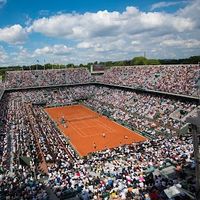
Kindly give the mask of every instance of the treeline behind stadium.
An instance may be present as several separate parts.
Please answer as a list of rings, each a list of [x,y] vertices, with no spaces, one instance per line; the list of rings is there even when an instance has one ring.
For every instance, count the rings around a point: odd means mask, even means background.
[[[108,68],[115,66],[124,66],[143,65],[156,65],[175,64],[196,64],[200,63],[200,56],[192,56],[188,58],[178,59],[148,59],[144,57],[140,56],[142,57],[134,57],[134,58],[130,60],[116,61],[111,61],[99,62],[97,61],[85,64],[81,64],[77,65],[71,63],[69,64],[53,64],[49,63],[45,64],[36,64],[28,66],[16,66],[0,67],[0,76],[4,77],[2,78],[4,79],[6,70],[7,71],[20,70],[36,70],[55,69],[69,68],[78,67],[85,67],[89,69],[90,71],[90,66],[93,65],[102,65]]]

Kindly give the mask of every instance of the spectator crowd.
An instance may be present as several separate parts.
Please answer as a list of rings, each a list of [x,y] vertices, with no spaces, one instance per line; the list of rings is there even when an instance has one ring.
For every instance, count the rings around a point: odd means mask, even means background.
[[[191,112],[197,108],[197,104],[189,102],[182,102],[176,99],[169,99],[161,96],[157,96],[146,94],[137,93],[118,89],[112,89],[105,87],[95,88],[95,94],[89,99],[84,103],[101,113],[105,113],[115,120],[123,122],[131,127],[131,128],[136,129],[142,132],[145,132],[151,135],[159,134],[174,135],[174,133],[179,133],[179,130],[184,126],[185,122],[186,116],[189,116]],[[179,118],[175,118],[172,114],[178,112],[179,114]]]
[[[78,86],[76,87],[66,87],[58,88],[29,90],[10,92],[6,92],[0,102],[0,164],[1,168],[0,177],[0,185],[1,189],[0,194],[4,196],[8,199],[40,199],[44,200],[49,198],[48,191],[52,190],[58,199],[65,199],[76,196],[77,198],[85,200],[94,199],[109,199],[160,200],[168,199],[164,190],[172,186],[182,188],[194,193],[194,178],[188,175],[188,171],[195,169],[192,140],[190,137],[179,137],[177,133],[181,127],[185,125],[184,117],[192,112],[197,108],[197,104],[189,102],[184,102],[163,97],[154,96],[149,94],[140,94],[134,92],[98,86]],[[102,114],[106,114],[113,119],[130,127],[149,134],[150,136],[154,136],[154,140],[148,139],[145,143],[127,145],[112,149],[105,149],[104,151],[92,153],[86,157],[80,158],[68,141],[57,128],[56,124],[50,120],[43,108],[43,104],[49,105],[66,104],[73,103],[79,99],[84,99],[84,103],[88,106]],[[174,166],[174,173],[173,178],[163,175],[160,170],[168,166]],[[178,112],[181,108],[184,112],[177,118],[170,117],[174,112]],[[189,199],[185,194],[181,192],[179,199]],[[20,83],[17,87],[22,86]],[[15,84],[13,80],[13,87]]]
[[[149,90],[161,91],[169,93],[173,93],[177,94],[193,96],[198,97],[198,91],[197,84],[199,80],[200,76],[200,65],[196,64],[196,65],[185,64],[187,65],[175,65],[139,66],[128,66],[114,67],[110,69],[105,71],[104,75],[92,77],[90,73],[86,68],[76,68],[44,70],[13,71],[6,72],[5,81],[5,88],[19,88],[40,87],[45,86],[64,85],[89,83],[94,81],[106,84],[111,84]]]
[[[179,94],[184,95],[198,96],[198,89],[196,85],[200,77],[200,65],[196,64],[197,65],[192,65],[186,64],[188,65],[169,65],[165,66],[161,65],[155,66],[142,66],[120,67],[114,67],[107,71],[106,71],[104,75],[97,78],[98,83],[99,82],[117,85],[127,86],[131,87],[138,88],[153,90]]]
[[[21,88],[49,86],[57,85],[74,84],[83,83],[87,83],[91,82],[91,76],[89,72],[86,68],[69,68],[71,69],[43,70],[39,70],[19,71],[10,71],[6,72],[5,81],[5,87],[8,88]]]

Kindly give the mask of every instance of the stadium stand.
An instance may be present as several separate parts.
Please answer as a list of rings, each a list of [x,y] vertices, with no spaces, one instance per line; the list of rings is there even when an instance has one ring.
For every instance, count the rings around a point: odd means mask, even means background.
[[[200,76],[200,65],[169,65],[165,66],[162,65],[158,66],[142,66],[120,67],[114,67],[109,70],[105,72],[103,76],[98,76],[97,81],[104,83],[119,85],[128,86],[136,88],[148,89],[151,90],[162,91],[170,93],[181,94],[185,95],[198,96],[197,86],[195,86]]]
[[[84,69],[67,69],[63,70],[31,71],[11,72],[6,73],[6,80],[5,84],[7,89],[15,88],[15,90],[6,90],[0,101],[0,184],[1,189],[0,194],[1,199],[38,199],[45,200],[50,198],[49,190],[53,192],[58,199],[65,199],[74,198],[87,200],[91,199],[154,200],[160,199],[165,200],[169,199],[165,191],[172,187],[176,188],[178,198],[182,200],[191,199],[189,194],[195,194],[194,168],[195,168],[192,140],[191,136],[179,136],[179,130],[186,124],[185,117],[194,115],[198,107],[197,102],[191,100],[173,99],[166,96],[162,96],[122,89],[95,85],[52,87],[55,86],[80,83],[90,83],[92,79],[88,71]],[[44,110],[44,105],[65,105],[72,104],[80,99],[86,105],[98,112],[148,137],[147,141],[137,144],[126,145],[115,148],[93,153],[81,158],[73,148]],[[160,66],[156,67],[135,67],[113,68],[100,78],[103,83],[126,85],[134,87],[140,87],[144,84],[146,88],[197,96],[196,89],[194,85],[197,78],[198,66],[191,66],[178,66],[179,70],[174,68],[169,76],[171,67]],[[21,90],[17,89],[50,85],[50,88],[42,88]],[[180,77],[187,71],[187,83]],[[157,82],[153,81],[155,74],[161,74],[156,78]],[[160,85],[161,80],[170,87]],[[179,81],[186,86],[180,87]],[[170,168],[170,173],[166,170]]]
[[[85,68],[70,68],[72,69],[52,70],[37,70],[33,71],[29,70],[30,71],[12,71],[6,72],[5,81],[5,87],[8,88],[16,88],[37,87],[44,86],[63,85],[68,84],[83,83],[87,83],[91,81],[91,77],[89,71]]]
[[[199,79],[200,75],[200,65],[174,65],[166,66],[160,65],[158,66],[142,66],[120,67],[114,67],[109,70],[105,71],[104,75],[95,77],[97,82],[116,85],[125,86],[142,89],[160,91],[191,96],[198,96],[198,93],[196,85]],[[11,71],[6,73],[5,82],[5,88],[20,88],[39,87],[46,86],[63,85],[67,85],[79,83],[89,83],[94,81],[94,79],[86,68],[70,68],[72,69],[52,70],[46,70],[24,71]]]

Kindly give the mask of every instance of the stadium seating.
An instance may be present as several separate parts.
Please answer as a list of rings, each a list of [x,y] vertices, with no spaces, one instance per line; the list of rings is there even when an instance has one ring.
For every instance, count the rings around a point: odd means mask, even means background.
[[[109,70],[105,72],[103,76],[99,76],[97,81],[104,83],[119,85],[132,87],[166,92],[185,95],[198,96],[198,91],[196,85],[197,82],[200,77],[200,65],[169,65],[165,66],[161,65],[162,66],[142,66],[120,67],[114,67]]]
[[[157,199],[167,199],[164,190],[177,184],[193,193],[195,192],[194,181],[188,178],[188,171],[194,170],[193,146],[191,137],[178,137],[179,131],[186,123],[186,117],[194,114],[198,107],[196,102],[178,100],[146,93],[138,93],[121,89],[115,89],[101,86],[87,85],[83,86],[25,90],[5,92],[0,102],[0,167],[0,185],[2,189],[0,195],[8,199],[48,199],[47,188],[53,191],[59,199],[75,198],[81,198],[85,200],[94,199],[136,199],[140,200],[153,199],[156,195]],[[93,153],[83,158],[79,156],[60,131],[44,110],[43,105],[51,106],[72,104],[79,99],[86,105],[98,112],[107,116],[120,123],[149,137],[144,143],[126,145]],[[6,76],[6,88],[20,88],[90,82],[92,79],[88,71],[84,69],[63,70],[9,72]],[[136,87],[140,87],[144,84],[147,89],[166,90],[166,86],[158,86],[159,81],[166,81],[163,74],[169,74],[169,67],[164,69],[160,66],[154,69],[134,67],[114,68],[109,71],[99,80],[105,83],[125,85]],[[188,81],[180,94],[195,95],[196,90],[193,86],[196,80],[198,67],[191,66],[195,74],[184,66],[180,66],[181,73],[174,69],[176,76],[181,75],[187,70]],[[178,93],[177,90],[179,83],[173,85],[172,80],[181,80],[181,78],[174,78],[172,76],[167,78],[171,86],[166,91]],[[162,174],[162,169],[171,166],[174,170],[173,178]],[[188,93],[188,87],[192,88],[193,93]],[[153,79],[147,78],[149,74]],[[184,200],[185,196],[179,198]]]
[[[17,88],[36,87],[46,86],[59,85],[72,84],[83,83],[87,83],[91,81],[91,77],[89,71],[85,68],[70,68],[72,69],[52,70],[40,70],[30,71],[12,71],[6,72],[5,83],[5,87],[8,88]]]
[[[18,88],[37,87],[59,85],[65,85],[81,83],[89,83],[95,80],[101,83],[118,85],[122,86],[126,86],[148,90],[152,90],[191,96],[198,96],[198,89],[196,85],[199,79],[200,75],[200,65],[187,65],[169,65],[165,66],[161,65],[157,66],[140,66],[118,67],[114,67],[109,70],[105,71],[104,75],[92,77],[88,70],[85,68],[76,68],[52,70],[18,71],[12,71],[6,72],[5,85],[6,88]]]

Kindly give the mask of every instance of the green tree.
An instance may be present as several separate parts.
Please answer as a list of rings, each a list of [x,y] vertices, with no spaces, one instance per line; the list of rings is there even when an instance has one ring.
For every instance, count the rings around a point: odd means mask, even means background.
[[[142,57],[136,57],[131,60],[131,65],[147,65],[148,64],[148,60],[144,57],[140,56]]]
[[[160,64],[159,60],[153,59],[148,59],[148,63],[147,61],[148,65],[159,65]]]
[[[71,68],[75,67],[75,65],[71,63],[69,64],[67,64],[67,68]]]

